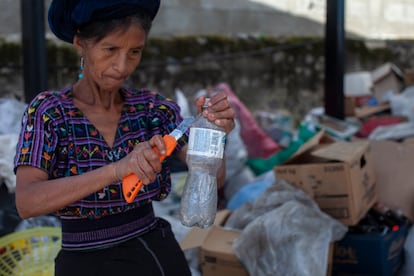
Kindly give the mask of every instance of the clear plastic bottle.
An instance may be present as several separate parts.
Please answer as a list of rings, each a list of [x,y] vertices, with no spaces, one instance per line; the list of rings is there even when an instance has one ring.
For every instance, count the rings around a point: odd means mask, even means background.
[[[217,181],[216,177],[218,170],[222,165],[223,159],[225,140],[226,135],[224,129],[207,120],[200,113],[190,128],[188,147],[186,159],[188,167],[188,172],[181,200],[180,213],[180,219],[182,224],[189,227],[196,226],[203,228],[211,226],[215,219],[217,208]],[[202,108],[207,108],[209,100],[207,97]]]

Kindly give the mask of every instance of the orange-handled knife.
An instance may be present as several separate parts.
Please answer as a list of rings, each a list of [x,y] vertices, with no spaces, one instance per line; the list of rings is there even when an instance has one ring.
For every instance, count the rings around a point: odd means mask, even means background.
[[[171,155],[175,148],[177,144],[177,140],[184,134],[194,120],[194,117],[188,117],[183,120],[170,134],[162,136],[166,147],[166,152],[164,155],[160,155],[157,148],[153,146],[153,149],[159,156],[161,162],[167,157]],[[122,189],[125,200],[129,203],[132,203],[138,193],[141,189],[143,185],[142,181],[134,174],[131,174],[123,178]]]

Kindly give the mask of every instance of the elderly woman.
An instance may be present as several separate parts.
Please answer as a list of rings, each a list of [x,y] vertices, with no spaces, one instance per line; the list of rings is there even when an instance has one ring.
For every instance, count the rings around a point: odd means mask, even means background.
[[[62,247],[55,261],[55,274],[60,275],[190,275],[190,270],[168,222],[154,215],[152,201],[164,199],[171,190],[169,161],[161,163],[153,148],[163,155],[166,148],[162,136],[171,132],[182,120],[177,104],[154,91],[129,88],[123,85],[140,62],[152,22],[159,9],[160,0],[53,0],[50,6],[48,16],[50,28],[57,37],[73,45],[80,57],[81,70],[78,81],[65,89],[40,92],[29,104],[23,116],[22,128],[15,159],[16,185],[16,203],[21,218],[27,218],[56,212],[62,223]],[[204,116],[216,124],[223,127],[228,134],[234,127],[234,112],[223,93],[219,93],[210,99],[211,104]],[[130,204],[126,201],[122,192],[122,179],[133,173],[143,181],[144,187]],[[185,163],[187,132],[178,142],[173,154]],[[218,185],[223,185],[225,174],[224,164],[217,176]],[[195,103],[199,111],[204,99],[200,98]]]

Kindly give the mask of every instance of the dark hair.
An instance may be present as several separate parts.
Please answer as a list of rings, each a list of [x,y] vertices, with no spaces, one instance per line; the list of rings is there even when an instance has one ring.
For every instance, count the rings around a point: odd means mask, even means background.
[[[141,26],[148,37],[152,24],[152,18],[146,13],[137,13],[130,16],[110,20],[100,21],[94,21],[79,28],[76,34],[80,39],[92,40],[95,43],[99,42],[103,38],[110,33],[115,30],[121,30],[125,31],[133,24],[137,24]]]

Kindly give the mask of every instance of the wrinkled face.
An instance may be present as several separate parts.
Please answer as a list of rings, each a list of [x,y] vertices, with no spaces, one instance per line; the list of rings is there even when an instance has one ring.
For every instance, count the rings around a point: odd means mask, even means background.
[[[80,40],[75,37],[74,44],[78,51],[84,59],[84,69],[83,74],[85,79],[95,82],[98,87],[105,90],[117,90],[126,81],[137,66],[141,59],[146,40],[146,34],[142,28],[136,24],[132,24],[126,31],[114,31],[96,43],[91,41]]]

